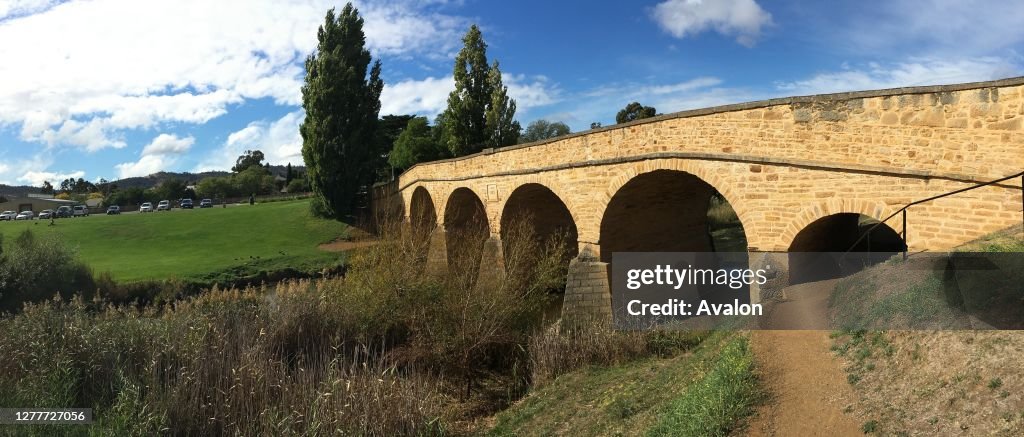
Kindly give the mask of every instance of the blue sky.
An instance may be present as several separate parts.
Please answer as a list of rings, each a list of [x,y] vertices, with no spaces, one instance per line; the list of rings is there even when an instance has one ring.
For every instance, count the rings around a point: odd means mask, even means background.
[[[435,115],[442,110],[451,87],[452,60],[470,23],[482,26],[490,60],[499,59],[523,126],[539,118],[566,122],[575,131],[587,129],[592,121],[611,124],[618,109],[635,100],[667,112],[782,96],[985,80],[1024,75],[1024,3],[1007,1],[866,1],[830,2],[747,0],[674,0],[635,2],[604,2],[396,0],[355,2],[365,18],[368,47],[385,65],[381,113]],[[228,168],[244,149],[261,149],[274,164],[301,164],[300,148],[302,60],[315,46],[315,32],[327,9],[344,3],[316,0],[72,0],[0,0],[0,183],[38,185],[74,176],[94,180],[146,175],[160,170],[197,171]]]

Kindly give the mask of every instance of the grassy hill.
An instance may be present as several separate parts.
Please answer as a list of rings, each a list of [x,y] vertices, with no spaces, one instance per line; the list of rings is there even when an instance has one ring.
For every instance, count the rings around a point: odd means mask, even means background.
[[[344,236],[348,230],[343,223],[311,217],[307,200],[262,204],[141,214],[134,213],[115,216],[95,216],[58,220],[52,228],[47,221],[0,222],[0,231],[8,245],[26,228],[39,233],[58,233],[72,246],[77,248],[80,258],[94,269],[95,273],[109,272],[114,279],[125,281],[171,278],[193,279],[209,281],[263,271],[272,271],[286,268],[307,271],[337,263],[339,254],[321,251],[317,246]]]
[[[880,435],[1022,435],[1024,431],[1024,375],[1020,365],[1021,352],[1024,348],[1024,330],[967,329],[951,330],[926,330],[846,331],[833,333],[833,349],[844,363],[844,368],[858,398],[852,413],[864,421],[864,428]],[[846,278],[837,285],[835,295],[847,293],[857,296],[857,306],[849,305],[855,299],[833,299],[833,311],[851,312],[856,317],[869,316],[867,322],[882,321],[891,326],[890,316],[894,308],[922,311],[929,320],[956,320],[946,304],[941,280],[931,276],[924,270],[899,269],[899,263],[883,263]],[[957,248],[957,252],[1024,252],[1024,230],[1017,226],[991,235]],[[1016,275],[1018,286],[1024,282],[1020,269],[1011,269],[1000,274],[990,270],[979,270],[984,275]],[[1024,301],[1017,300],[1018,318]]]

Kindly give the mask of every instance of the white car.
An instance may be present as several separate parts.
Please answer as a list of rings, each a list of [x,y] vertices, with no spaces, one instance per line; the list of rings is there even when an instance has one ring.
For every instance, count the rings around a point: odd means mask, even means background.
[[[73,214],[72,212],[73,217],[79,217],[88,216],[89,212],[86,206],[82,205],[76,205],[72,207],[73,211]]]
[[[17,213],[13,211],[5,211],[1,213],[0,214],[0,221],[9,221],[14,219],[17,215]]]
[[[24,211],[20,213],[15,217],[15,220],[32,220],[34,217],[34,212],[30,211]]]
[[[140,207],[139,212],[142,213],[149,212],[153,212],[153,205],[149,202],[144,202]]]
[[[168,200],[164,200],[159,202],[157,207],[157,211],[170,211],[171,207],[170,203]]]

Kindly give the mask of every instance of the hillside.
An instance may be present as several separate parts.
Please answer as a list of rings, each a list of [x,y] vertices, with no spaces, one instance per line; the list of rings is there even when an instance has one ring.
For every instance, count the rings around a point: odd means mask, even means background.
[[[744,418],[750,414],[759,397],[753,371],[752,356],[746,334],[720,331],[709,336],[691,351],[670,357],[641,359],[614,366],[587,368],[562,375],[547,385],[540,387],[494,418],[495,426],[487,432],[492,436],[536,436],[559,435],[587,436],[610,435],[691,436],[725,435],[733,430],[742,428]]]
[[[46,221],[0,222],[0,233],[6,241],[11,241],[26,228],[38,233],[59,233],[67,243],[77,248],[81,259],[98,274],[108,272],[117,280],[130,281],[154,279],[177,278],[210,281],[248,276],[285,269],[315,271],[338,263],[340,255],[320,250],[318,246],[344,236],[348,230],[344,223],[311,217],[307,200],[225,207],[141,214],[133,213],[114,216],[94,215],[90,217],[58,220],[51,228]]]
[[[855,404],[849,411],[861,420],[865,429],[883,435],[1021,435],[1024,431],[1024,373],[1019,364],[1024,345],[1024,330],[903,330],[842,332],[834,335],[833,348],[842,360],[847,379],[855,391]],[[958,248],[958,252],[1024,252],[1024,235],[1018,226],[989,236]],[[918,306],[926,299],[941,301],[941,287],[936,286],[937,279],[920,276],[905,276],[895,283],[902,287],[890,295],[912,296]],[[843,283],[867,284],[867,288],[885,288],[874,284],[891,284],[894,264],[884,263],[844,279],[837,287],[837,293],[842,291]],[[861,294],[863,314],[886,314],[894,301],[885,294]],[[943,318],[946,314],[933,311],[928,316]]]
[[[12,186],[0,184],[0,195],[14,197],[26,197],[30,194],[37,194],[41,193],[41,189],[39,187],[23,186]]]
[[[209,177],[222,177],[230,174],[229,172],[221,171],[214,171],[210,172],[195,173],[183,172],[159,172],[146,176],[126,178],[111,182],[120,189],[133,188],[142,188],[146,189],[155,187],[167,180],[176,179],[189,183],[196,182]]]

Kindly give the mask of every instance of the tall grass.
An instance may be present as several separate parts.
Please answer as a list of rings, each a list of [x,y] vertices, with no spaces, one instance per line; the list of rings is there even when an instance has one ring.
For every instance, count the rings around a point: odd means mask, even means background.
[[[703,377],[690,387],[668,406],[656,425],[647,432],[649,436],[728,436],[742,419],[750,414],[759,395],[756,379],[753,372],[753,356],[746,337],[737,336],[727,341],[716,358],[701,357],[710,365]]]
[[[533,336],[529,345],[532,382],[537,386],[545,384],[566,373],[592,365],[611,366],[650,356],[668,356],[679,352],[688,350],[697,345],[706,337],[707,332],[689,331],[648,331],[638,330],[624,331],[616,330],[607,324],[596,321],[579,322],[563,326],[554,326]]]
[[[440,435],[468,413],[461,405],[483,396],[488,406],[468,414],[487,413],[521,395],[530,382],[529,337],[539,329],[552,284],[564,283],[564,243],[540,241],[524,225],[510,233],[505,244],[504,267],[487,283],[473,284],[458,275],[432,277],[421,274],[427,239],[412,235],[403,226],[391,225],[379,243],[352,254],[347,274],[342,278],[292,281],[271,287],[217,288],[159,306],[117,306],[96,296],[27,303],[18,314],[0,317],[0,332],[17,334],[0,336],[0,407],[93,407],[100,434],[127,435],[166,433],[180,435],[315,435],[326,434],[389,435]],[[452,272],[469,271],[465,266],[453,265]]]

